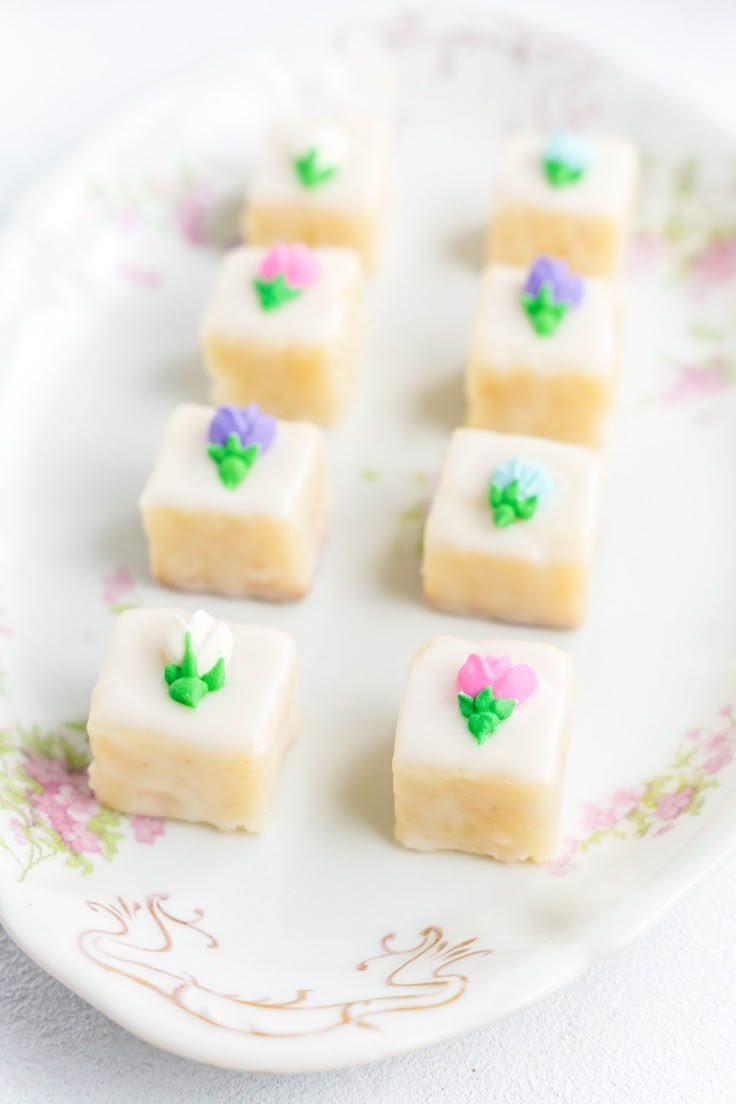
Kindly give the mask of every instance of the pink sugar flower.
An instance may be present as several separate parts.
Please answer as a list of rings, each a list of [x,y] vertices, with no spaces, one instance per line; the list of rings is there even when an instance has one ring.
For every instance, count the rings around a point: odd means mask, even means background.
[[[282,275],[290,287],[303,289],[308,287],[315,282],[319,274],[319,263],[314,253],[305,245],[300,243],[289,245],[277,241],[266,254],[259,267],[259,275],[262,280],[271,281]]]
[[[457,675],[457,687],[460,692],[474,698],[484,689],[490,686],[495,698],[510,699],[521,705],[537,687],[537,679],[533,670],[526,664],[513,665],[509,656],[496,657],[488,655],[484,656],[474,653],[469,656]]]
[[[152,844],[165,832],[165,824],[162,818],[150,816],[134,816],[131,821],[135,838],[137,842],[145,844]]]
[[[674,793],[663,794],[656,802],[656,814],[662,821],[670,821],[675,819],[690,806],[697,790],[693,786],[688,786]]]

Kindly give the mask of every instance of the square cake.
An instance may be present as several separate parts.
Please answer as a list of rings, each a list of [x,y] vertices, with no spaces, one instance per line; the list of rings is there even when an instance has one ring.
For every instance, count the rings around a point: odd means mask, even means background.
[[[213,402],[243,404],[255,401],[279,417],[310,420],[327,426],[343,415],[352,392],[356,365],[363,346],[363,278],[355,253],[338,247],[312,251],[303,246],[278,244],[268,249],[243,247],[231,251],[224,260],[203,319],[201,333],[206,368],[212,380]]]
[[[630,216],[634,204],[638,171],[638,158],[634,146],[626,140],[561,133],[549,137],[531,133],[517,133],[507,138],[499,152],[490,238],[490,255],[492,259],[512,265],[529,265],[539,254],[548,254],[566,259],[574,269],[587,275],[612,274],[620,268],[627,239]]]
[[[597,454],[578,446],[475,429],[457,429],[451,437],[438,486],[425,527],[422,571],[424,595],[433,606],[450,611],[515,622],[570,629],[582,623],[586,613],[590,568],[597,526],[600,468]]]
[[[160,584],[180,589],[274,600],[292,600],[304,597],[311,585],[327,523],[330,496],[323,433],[312,424],[278,421],[253,404],[245,408],[226,406],[215,409],[186,403],[175,409],[164,431],[158,456],[139,503],[148,540],[151,573]]]
[[[346,246],[356,251],[368,271],[375,268],[388,189],[389,142],[386,128],[378,121],[365,117],[299,116],[278,120],[266,138],[255,167],[243,223],[244,238],[252,244],[266,245],[278,239],[288,242],[302,241],[311,246]]]
[[[91,702],[88,729],[93,760],[90,769],[90,785],[101,803],[128,814],[162,816],[211,824],[222,829],[264,830],[284,757],[298,733],[298,715],[295,703],[297,665],[295,645],[290,635],[274,629],[229,622],[216,622],[202,610],[191,616],[177,609],[127,610],[116,621]]]
[[[605,278],[582,278],[571,272],[563,260],[540,256],[529,270],[493,263],[484,272],[465,382],[468,424],[475,427],[539,436],[597,447],[603,441],[619,368],[619,308],[616,284]]]
[[[479,644],[451,637],[436,637],[420,648],[411,665],[397,724],[393,769],[396,837],[404,846],[419,850],[453,849],[490,856],[505,862],[525,860],[550,861],[556,854],[566,752],[572,710],[573,674],[571,659],[556,648],[543,643],[514,640],[486,640]]]

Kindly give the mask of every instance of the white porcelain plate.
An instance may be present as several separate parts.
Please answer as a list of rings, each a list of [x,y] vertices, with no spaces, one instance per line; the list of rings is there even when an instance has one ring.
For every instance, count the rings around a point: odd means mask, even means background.
[[[1,427],[5,547],[0,638],[5,719],[0,737],[0,885],[2,921],[27,954],[107,1014],[153,1044],[226,1067],[281,1071],[327,1068],[378,1059],[493,1020],[559,985],[635,935],[730,849],[736,838],[736,628],[735,511],[736,143],[682,105],[578,45],[505,18],[415,15],[372,27],[368,37],[385,50],[396,75],[396,200],[384,263],[371,291],[369,350],[350,418],[329,437],[337,506],[321,570],[310,598],[295,607],[202,599],[215,614],[277,625],[295,633],[302,658],[303,735],[287,762],[270,831],[261,839],[100,809],[87,788],[84,724],[89,696],[112,620],[125,605],[170,605],[177,598],[150,584],[136,500],[154,456],[161,425],[175,402],[206,398],[197,342],[198,318],[225,245],[232,240],[255,142],[270,113],[289,102],[341,98],[346,56],[353,94],[373,79],[341,32],[322,61],[249,58],[207,80],[176,88],[111,127],[23,207],[0,253],[3,362],[10,365]],[[409,658],[420,643],[437,632],[481,638],[488,625],[431,612],[420,601],[418,552],[423,514],[448,433],[462,419],[461,378],[479,273],[495,150],[503,126],[568,124],[632,135],[645,154],[640,218],[628,269],[624,369],[606,469],[604,519],[588,624],[577,634],[539,634],[574,653],[580,685],[559,859],[549,867],[505,866],[465,854],[413,854],[392,842],[391,755],[394,722]]]

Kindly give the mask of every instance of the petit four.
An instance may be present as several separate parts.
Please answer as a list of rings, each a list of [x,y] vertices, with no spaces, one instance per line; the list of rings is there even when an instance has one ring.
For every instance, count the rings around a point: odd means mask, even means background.
[[[514,265],[528,265],[540,253],[565,258],[575,270],[588,275],[609,274],[619,270],[627,237],[629,217],[635,199],[638,165],[636,149],[627,141],[610,138],[596,138],[562,132],[546,137],[538,134],[518,133],[507,138],[499,154],[490,237],[490,255],[494,260]]]
[[[246,407],[224,406],[217,408],[187,404],[176,408],[164,430],[158,457],[140,500],[143,523],[148,538],[151,573],[160,584],[181,589],[277,600],[291,600],[303,597],[310,588],[327,522],[330,498],[323,433],[312,424],[278,421],[253,404]]]
[[[421,850],[453,849],[491,856],[507,863],[529,859],[542,863],[555,857],[566,752],[572,709],[573,675],[571,659],[557,649],[545,643],[491,639],[478,644],[451,637],[435,637],[421,648],[411,664],[397,725],[393,769],[396,838],[406,847]]]
[[[88,728],[93,759],[89,782],[99,801],[124,813],[168,817],[207,823],[222,829],[264,830],[285,754],[297,737],[298,717],[295,700],[297,669],[295,645],[290,635],[275,629],[217,621],[201,610],[191,615],[176,609],[128,610],[116,620],[99,678],[92,694]]]
[[[425,527],[422,571],[424,594],[432,605],[446,610],[515,622],[567,628],[578,626],[585,618],[591,561],[597,525],[600,467],[596,453],[578,446],[475,429],[457,429],[451,437],[438,486]]]
[[[331,424],[343,414],[351,394],[356,365],[362,349],[363,279],[357,256],[350,250],[335,248],[312,250],[301,244],[289,246],[279,243],[268,249],[241,247],[230,252],[225,258],[202,322],[202,343],[207,370],[212,380],[213,401],[242,404],[255,401],[278,416]]]
[[[529,270],[498,264],[489,265],[483,276],[465,384],[468,424],[475,427],[547,437],[587,445],[601,444],[618,374],[618,297],[614,282],[604,278],[584,278],[570,271],[565,261],[544,256],[536,259]]]
[[[265,245],[277,239],[289,242],[301,241],[313,246],[345,246],[355,250],[369,271],[375,267],[387,193],[389,143],[385,126],[366,117],[339,117],[294,117],[277,121],[266,139],[255,167],[247,206],[243,220],[244,237],[252,244]]]

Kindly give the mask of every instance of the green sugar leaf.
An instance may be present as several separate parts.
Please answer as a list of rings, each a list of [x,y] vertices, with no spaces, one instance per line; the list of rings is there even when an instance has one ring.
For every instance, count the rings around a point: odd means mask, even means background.
[[[487,687],[479,692],[474,701],[474,709],[476,713],[488,712],[492,709],[494,702],[494,695],[491,687]]]
[[[308,189],[314,189],[326,183],[333,178],[337,171],[337,166],[320,165],[318,151],[313,147],[302,156],[293,160],[292,164],[301,184]]]
[[[208,693],[208,688],[205,682],[197,677],[180,677],[169,686],[169,695],[176,702],[190,708],[197,708],[202,699]]]
[[[262,309],[267,312],[277,309],[285,304],[301,295],[301,289],[287,285],[284,274],[280,274],[271,280],[254,279],[253,285],[258,295]]]
[[[476,713],[468,718],[468,728],[478,744],[484,743],[487,738],[494,733],[500,722],[492,713]]]
[[[461,692],[457,694],[460,713],[466,718],[470,716],[474,711],[474,699],[469,695]]]
[[[170,685],[181,676],[181,670],[179,666],[175,664],[168,664],[165,666],[164,673],[165,680],[169,686]]]
[[[497,507],[503,502],[503,493],[504,489],[496,483],[492,483],[489,492],[489,502],[492,507]]]
[[[208,691],[213,692],[220,689],[225,685],[226,675],[225,663],[223,657],[220,657],[212,668],[201,677]]]
[[[584,169],[579,167],[570,167],[565,162],[554,160],[545,160],[544,165],[548,181],[554,187],[563,187],[576,182],[584,175]]]
[[[207,448],[208,454],[211,457],[215,463],[219,463],[225,458],[226,452],[225,445],[209,444]]]
[[[496,526],[501,528],[506,527],[511,524],[516,520],[516,516],[514,508],[507,504],[502,504],[493,510],[493,519]]]
[[[499,720],[504,720],[508,718],[514,710],[515,702],[513,699],[496,699],[493,704],[493,712]]]
[[[526,498],[518,500],[515,506],[517,517],[521,519],[527,520],[534,516],[538,503],[538,496],[534,495]]]

